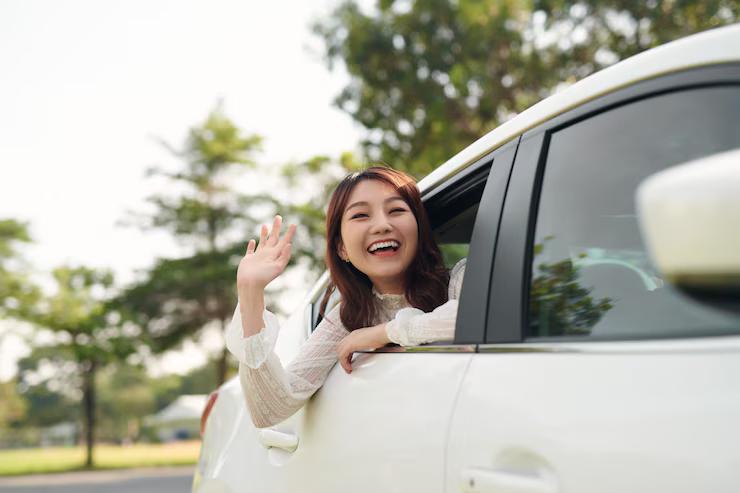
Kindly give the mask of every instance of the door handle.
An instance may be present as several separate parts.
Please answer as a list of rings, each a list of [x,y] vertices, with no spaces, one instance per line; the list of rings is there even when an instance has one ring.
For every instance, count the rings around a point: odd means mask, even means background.
[[[278,431],[271,429],[264,429],[259,431],[259,438],[261,443],[268,448],[272,447],[279,448],[288,452],[294,452],[298,445],[298,435]]]
[[[530,475],[524,473],[482,468],[468,468],[463,471],[462,478],[461,491],[465,493],[557,493],[557,488],[553,479],[534,474]]]

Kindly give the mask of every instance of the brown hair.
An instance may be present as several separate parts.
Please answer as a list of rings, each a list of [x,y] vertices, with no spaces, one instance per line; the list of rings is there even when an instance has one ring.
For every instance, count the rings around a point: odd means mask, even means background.
[[[405,273],[404,285],[406,298],[412,306],[428,312],[447,301],[447,288],[449,280],[449,273],[445,267],[441,253],[432,235],[431,227],[417,186],[413,178],[402,172],[390,168],[374,166],[347,176],[338,184],[331,197],[326,216],[326,255],[325,260],[331,276],[331,281],[320,307],[320,312],[323,318],[329,298],[334,290],[338,289],[341,299],[340,317],[343,325],[350,331],[372,325],[376,321],[377,309],[370,279],[351,264],[343,261],[339,256],[338,247],[341,240],[341,219],[352,191],[357,184],[364,180],[377,180],[388,184],[396,190],[409,207],[416,219],[418,227],[417,251]]]

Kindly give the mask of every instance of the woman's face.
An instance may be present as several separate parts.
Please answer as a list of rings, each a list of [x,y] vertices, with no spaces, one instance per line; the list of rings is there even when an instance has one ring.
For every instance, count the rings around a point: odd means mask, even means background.
[[[403,293],[403,274],[414,258],[417,250],[418,236],[418,227],[416,218],[408,205],[394,187],[382,181],[370,179],[360,181],[351,192],[341,220],[341,242],[339,246],[340,258],[347,259],[359,270],[367,275],[377,290],[382,293]]]

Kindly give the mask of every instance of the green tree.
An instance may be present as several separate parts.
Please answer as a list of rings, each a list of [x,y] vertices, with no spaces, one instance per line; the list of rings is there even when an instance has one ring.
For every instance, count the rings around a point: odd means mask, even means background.
[[[314,24],[314,32],[323,40],[328,68],[341,61],[351,78],[334,102],[368,130],[362,146],[370,160],[382,160],[419,178],[501,123],[550,94],[559,84],[574,82],[610,64],[654,46],[713,27],[737,22],[740,6],[736,0],[645,0],[585,0],[574,2],[559,0],[378,0],[373,8],[363,9],[353,0],[343,2],[329,17]]]
[[[99,405],[96,409],[101,438],[114,441],[129,442],[135,441],[138,437],[144,417],[156,411],[156,402],[150,379],[143,367],[119,362],[110,365],[101,373],[98,382]]]
[[[54,268],[53,275],[57,287],[53,294],[43,299],[25,315],[26,320],[38,327],[53,332],[56,342],[52,345],[34,347],[30,355],[19,362],[19,374],[28,386],[33,378],[48,374],[47,383],[61,389],[76,390],[81,394],[87,452],[85,466],[92,467],[96,420],[96,376],[99,370],[112,361],[123,359],[137,350],[137,332],[112,306],[114,277],[108,270],[96,270],[85,267],[65,267]],[[52,372],[43,372],[44,366],[52,368]]]
[[[246,135],[225,115],[220,105],[211,112],[203,123],[191,128],[182,151],[162,143],[184,166],[182,170],[171,172],[155,168],[149,169],[149,174],[164,176],[174,190],[185,190],[179,195],[157,195],[147,198],[156,210],[152,215],[134,214],[138,226],[146,230],[164,229],[184,244],[191,245],[192,252],[189,256],[173,259],[158,259],[144,277],[124,291],[119,299],[119,307],[146,332],[154,350],[160,352],[173,348],[186,338],[196,336],[208,323],[217,322],[223,331],[233,315],[236,301],[235,279],[237,266],[246,249],[247,236],[278,209],[278,201],[256,183],[252,193],[239,192],[230,182],[245,172],[257,168],[253,156],[261,147],[261,138],[256,135]],[[217,381],[223,382],[227,371],[228,353],[224,346],[217,370]]]
[[[17,249],[18,243],[31,243],[31,238],[28,231],[28,224],[19,222],[12,219],[1,219],[0,224],[0,319],[7,317],[13,317],[22,318],[26,311],[38,301],[40,294],[40,289],[29,279],[30,268]]]
[[[53,380],[44,380],[32,385],[25,379],[19,380],[18,392],[28,404],[27,411],[19,426],[30,427],[44,427],[54,425],[63,422],[78,422],[79,410],[79,401],[78,392],[65,393],[57,384],[62,383],[63,378],[68,376],[67,372],[55,367],[56,372]],[[19,360],[18,375],[24,375],[37,369],[41,359],[39,353],[32,351],[31,355]]]
[[[613,300],[607,297],[596,300],[592,295],[592,289],[583,285],[580,281],[580,269],[568,258],[554,262],[535,262],[536,266],[533,270],[530,291],[530,305],[529,309],[530,333],[539,336],[584,335],[589,335],[592,329],[613,306]],[[535,258],[543,254],[546,244],[554,237],[550,236],[545,238],[543,243],[539,243],[534,246]]]
[[[0,429],[5,428],[22,421],[25,417],[28,406],[26,399],[17,392],[17,383],[14,379],[4,382],[0,382],[0,409]]]

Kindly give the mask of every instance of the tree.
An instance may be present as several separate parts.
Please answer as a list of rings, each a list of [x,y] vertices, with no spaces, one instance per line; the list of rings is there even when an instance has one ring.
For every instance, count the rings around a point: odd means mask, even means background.
[[[28,232],[28,224],[19,222],[12,219],[2,219],[0,223],[0,318],[11,317],[23,318],[24,313],[38,301],[40,293],[39,289],[29,278],[29,267],[16,248],[17,243],[30,243],[32,240]]]
[[[156,402],[150,379],[142,366],[129,364],[122,362],[118,362],[109,366],[101,372],[98,384],[99,404],[97,408],[97,419],[100,424],[100,428],[105,434],[103,438],[123,442],[132,442],[137,439],[143,418],[156,411]]]
[[[19,362],[19,374],[27,386],[33,375],[49,374],[49,378],[57,388],[80,392],[82,396],[86,449],[86,467],[92,467],[96,420],[96,375],[99,370],[112,361],[123,359],[137,350],[137,331],[112,306],[114,277],[110,271],[92,269],[85,267],[65,267],[54,268],[53,275],[57,289],[51,296],[45,297],[35,306],[25,314],[25,319],[41,329],[45,329],[56,335],[56,342],[52,345],[34,347],[30,355]],[[53,368],[52,372],[43,372],[44,366]]]
[[[2,404],[0,407],[0,429],[5,428],[11,425],[22,421],[25,417],[28,406],[27,402],[17,391],[17,383],[14,379],[4,382],[0,381],[0,401]]]
[[[380,0],[366,12],[353,0],[343,2],[327,19],[314,23],[314,32],[324,41],[326,62],[331,69],[336,62],[344,63],[351,80],[336,98],[335,104],[368,130],[363,146],[369,160],[382,160],[397,168],[421,177],[484,134],[551,93],[562,83],[571,83],[621,59],[682,36],[738,21],[740,6],[735,0],[648,0],[585,0],[574,2],[559,0]]]
[[[579,269],[569,258],[556,262],[539,264],[531,282],[529,316],[531,333],[540,336],[585,335],[589,335],[592,329],[614,305],[610,298],[594,299],[591,288],[582,285],[579,278]],[[535,245],[535,252],[541,252],[541,245]]]
[[[164,146],[185,165],[183,170],[174,173],[152,167],[148,174],[166,177],[174,189],[185,188],[185,192],[178,196],[153,195],[147,199],[156,209],[152,215],[138,215],[138,225],[144,229],[166,229],[182,242],[193,246],[191,255],[176,259],[158,259],[144,277],[121,293],[118,306],[144,329],[155,351],[160,352],[174,347],[187,337],[196,336],[208,323],[217,322],[223,331],[233,315],[236,301],[235,276],[237,265],[246,250],[246,235],[278,209],[278,201],[265,191],[247,194],[239,192],[229,183],[234,177],[257,166],[252,156],[260,149],[261,139],[258,135],[245,135],[225,114],[219,104],[203,123],[191,128],[183,149],[179,150],[164,142]],[[224,346],[217,370],[218,383],[223,382],[226,374],[228,352]],[[236,243],[229,240],[229,232],[238,230]]]
[[[45,427],[68,421],[77,421],[79,414],[79,398],[76,392],[69,394],[64,394],[58,384],[62,382],[66,372],[56,373],[54,380],[45,380],[30,385],[27,379],[20,378],[18,385],[18,391],[28,405],[24,418],[18,425],[28,427]],[[19,361],[18,374],[22,376],[37,369],[38,361],[34,356],[39,356],[33,353]],[[56,366],[53,370],[59,370]]]

